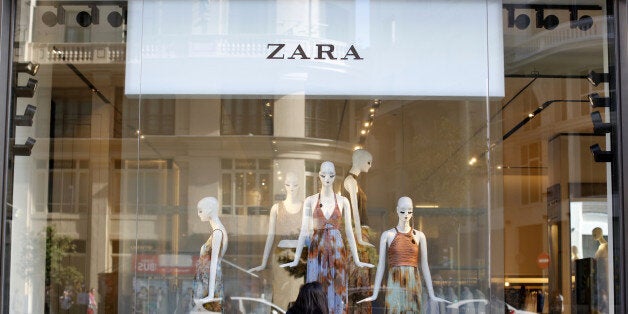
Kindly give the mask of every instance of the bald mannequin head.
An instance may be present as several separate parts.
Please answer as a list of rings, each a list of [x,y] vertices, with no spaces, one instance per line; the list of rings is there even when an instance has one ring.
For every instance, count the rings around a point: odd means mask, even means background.
[[[353,162],[352,168],[356,169],[362,172],[368,172],[371,166],[372,160],[372,155],[367,151],[363,149],[358,149],[353,152],[352,159],[352,164]]]
[[[299,186],[299,181],[295,173],[291,172],[287,172],[285,178],[284,185],[287,193],[293,192],[298,190]]]
[[[197,206],[197,210],[199,218],[203,221],[209,221],[213,217],[217,215],[218,211],[218,200],[214,197],[205,197],[198,202]]]

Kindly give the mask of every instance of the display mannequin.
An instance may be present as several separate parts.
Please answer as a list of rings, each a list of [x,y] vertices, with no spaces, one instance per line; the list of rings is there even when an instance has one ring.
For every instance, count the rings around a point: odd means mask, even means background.
[[[421,301],[421,284],[418,268],[420,264],[429,298],[439,302],[450,302],[435,296],[432,283],[427,257],[426,237],[421,231],[413,229],[410,223],[413,212],[413,203],[409,197],[401,197],[398,201],[396,209],[398,220],[397,226],[382,233],[380,240],[379,260],[373,290],[372,296],[359,301],[358,303],[376,300],[380,289],[387,256],[389,266],[387,286],[385,301],[387,313],[420,313]]]
[[[270,212],[268,231],[261,264],[249,270],[251,272],[261,271],[265,269],[275,241],[275,235],[279,236],[280,240],[276,247],[276,258],[272,260],[273,282],[273,302],[278,305],[287,308],[290,301],[294,300],[297,296],[299,288],[303,281],[292,278],[286,270],[279,267],[278,257],[285,258],[289,260],[293,259],[301,224],[302,216],[301,210],[303,205],[303,201],[299,196],[300,187],[298,178],[293,172],[287,172],[285,178],[284,184],[286,195],[286,199],[273,205]]]
[[[606,305],[608,302],[608,285],[609,281],[608,260],[608,244],[603,234],[603,230],[599,227],[597,227],[592,230],[593,239],[599,243],[598,249],[595,253],[596,277],[597,299],[597,312],[602,313],[608,313],[608,309]]]
[[[271,251],[274,240],[276,234],[282,238],[276,247],[283,248],[296,248],[297,240],[299,233],[299,228],[302,218],[301,209],[303,204],[301,199],[298,198],[299,186],[297,176],[291,172],[287,172],[284,184],[286,192],[286,199],[272,206],[270,213],[268,232],[261,265],[250,269],[251,272],[260,271],[266,268],[269,255]]]
[[[372,156],[367,150],[359,149],[354,151],[352,158],[352,166],[343,183],[343,196],[347,197],[350,201],[357,243],[360,245],[369,246],[374,246],[363,238],[362,227],[365,226],[368,228],[368,217],[366,213],[366,195],[358,184],[357,179],[361,172],[368,172],[371,167],[372,161]]]
[[[222,310],[221,301],[223,293],[222,285],[221,261],[227,249],[228,239],[226,230],[218,217],[219,208],[217,199],[213,197],[205,197],[199,201],[197,205],[198,215],[201,221],[210,223],[211,231],[209,238],[200,248],[200,257],[197,266],[197,272],[195,282],[195,291],[194,302],[197,308],[203,307],[207,310],[220,312]]]
[[[358,253],[361,261],[365,262],[372,263],[376,260],[377,253],[374,247],[371,243],[372,232],[368,225],[368,220],[366,203],[367,199],[366,195],[358,183],[358,177],[362,172],[367,173],[371,167],[372,161],[372,155],[367,151],[362,149],[358,149],[353,152],[351,168],[343,183],[343,195],[350,201],[356,241],[358,245]],[[349,281],[348,286],[352,292],[349,296],[349,303],[353,305],[352,313],[357,314],[371,314],[371,303],[356,304],[356,302],[370,295],[372,280],[374,273],[374,269],[354,267],[351,256],[349,256],[348,267]]]
[[[601,228],[597,227],[592,230],[592,235],[594,240],[600,243],[597,250],[595,254],[595,258],[597,259],[602,257],[603,258],[607,258],[608,256],[608,244],[606,240],[603,235],[603,231]]]
[[[296,249],[295,259],[290,263],[282,264],[281,267],[294,267],[298,265],[303,246],[311,230],[310,244],[308,248],[307,271],[306,282],[318,281],[323,285],[327,298],[329,313],[346,313],[348,300],[347,295],[346,252],[340,230],[340,223],[344,218],[346,238],[356,265],[360,267],[373,267],[372,264],[360,262],[353,234],[349,201],[345,197],[336,195],[333,190],[333,184],[336,174],[333,162],[326,161],[321,164],[319,175],[321,186],[320,193],[307,197],[304,202],[301,228]]]

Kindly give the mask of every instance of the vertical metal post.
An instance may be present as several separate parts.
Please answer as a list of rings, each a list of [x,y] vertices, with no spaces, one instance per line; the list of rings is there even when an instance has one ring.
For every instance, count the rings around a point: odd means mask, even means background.
[[[8,207],[6,206],[7,184],[6,166],[8,160],[9,142],[7,138],[9,124],[8,121],[13,96],[11,87],[13,83],[12,66],[13,29],[15,13],[13,0],[0,0],[0,82],[4,82],[0,86],[0,179],[0,221],[0,308],[3,313],[8,313],[9,309],[9,282],[10,252],[10,242],[6,236],[10,236],[10,220],[7,219],[7,211]]]
[[[613,227],[612,233],[614,243],[613,247],[614,285],[614,300],[608,300],[615,303],[615,313],[627,313],[628,309],[625,302],[628,300],[626,260],[628,259],[628,251],[626,247],[626,239],[628,239],[628,228],[626,228],[626,211],[628,207],[628,170],[623,165],[628,163],[628,155],[623,153],[624,148],[628,146],[628,134],[623,134],[623,125],[628,125],[628,110],[622,110],[623,105],[628,105],[628,50],[624,47],[628,42],[628,2],[624,0],[613,1],[608,0],[609,16],[608,31],[609,39],[609,59],[614,65],[609,71],[611,75],[609,86],[611,106],[611,121],[614,132],[611,133],[611,146],[614,153],[614,159],[612,163]]]

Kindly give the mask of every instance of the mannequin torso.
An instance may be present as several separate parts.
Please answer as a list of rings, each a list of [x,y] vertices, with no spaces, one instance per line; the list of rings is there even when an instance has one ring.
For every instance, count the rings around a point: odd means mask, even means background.
[[[266,268],[268,259],[272,249],[276,234],[280,236],[280,240],[277,247],[282,248],[296,248],[296,239],[300,232],[300,225],[302,218],[302,203],[298,196],[299,188],[298,179],[294,173],[288,172],[285,181],[286,199],[278,203],[274,204],[271,208],[269,220],[268,232],[261,265],[250,269],[251,272],[260,271]]]
[[[346,238],[356,265],[362,267],[374,267],[370,264],[360,262],[357,251],[357,247],[353,233],[349,210],[349,201],[344,197],[336,195],[333,190],[333,183],[335,176],[335,169],[332,162],[324,162],[321,166],[319,177],[322,186],[320,193],[307,197],[304,202],[302,223],[294,261],[280,266],[293,267],[297,265],[302,251],[302,247],[308,234],[312,234],[308,250],[307,275],[306,282],[319,281],[327,294],[328,309],[330,313],[346,313],[347,301],[346,252],[341,233],[339,229],[341,221],[344,219]]]
[[[398,200],[397,213],[399,220],[397,226],[382,233],[380,240],[379,260],[373,290],[373,295],[358,302],[359,303],[376,300],[380,289],[387,257],[389,261],[388,278],[386,294],[386,309],[390,313],[420,312],[421,302],[421,281],[418,268],[420,267],[429,296],[433,301],[448,302],[435,296],[432,284],[431,276],[427,259],[427,252],[426,237],[422,232],[411,227],[410,222],[413,212],[412,200],[407,197],[403,197]]]
[[[210,235],[207,241],[201,246],[197,266],[197,271],[195,283],[195,297],[194,301],[197,307],[203,307],[207,310],[214,311],[221,311],[222,307],[221,301],[223,293],[222,288],[221,260],[226,252],[228,244],[228,238],[226,230],[218,217],[218,201],[212,197],[206,197],[197,204],[199,218],[203,221],[209,222],[210,226]]]

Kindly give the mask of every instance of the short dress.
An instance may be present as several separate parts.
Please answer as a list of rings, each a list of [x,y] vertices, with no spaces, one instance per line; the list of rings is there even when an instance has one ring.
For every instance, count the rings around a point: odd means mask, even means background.
[[[201,299],[207,297],[209,292],[210,273],[212,249],[211,246],[206,250],[205,254],[200,256],[196,266],[196,275],[194,284],[195,288],[194,293],[194,299]],[[217,264],[215,283],[214,298],[223,298],[223,287],[221,266],[220,259]],[[222,312],[222,301],[205,303],[203,306],[206,310],[214,312]],[[217,229],[212,232],[212,234],[207,242],[211,243],[213,239],[213,235],[215,231],[223,231]],[[222,242],[219,249],[219,251],[222,247]]]
[[[412,230],[406,233],[400,233],[395,226],[396,234],[387,251],[389,268],[385,301],[387,313],[420,313],[421,307],[421,298],[422,292],[420,276],[418,268],[419,264],[419,245],[414,239]]]
[[[347,281],[346,270],[347,254],[343,243],[343,239],[339,230],[342,219],[336,196],[334,194],[335,202],[335,206],[332,214],[328,220],[322,211],[320,201],[320,193],[317,202],[313,210],[313,233],[308,250],[307,271],[306,282],[318,281],[322,285],[327,297],[329,313],[337,314],[346,313],[347,301]]]

